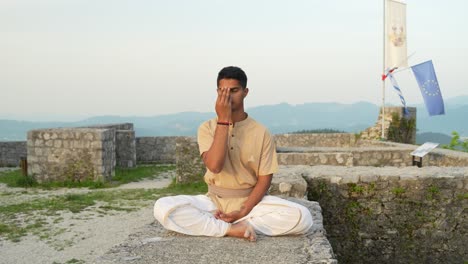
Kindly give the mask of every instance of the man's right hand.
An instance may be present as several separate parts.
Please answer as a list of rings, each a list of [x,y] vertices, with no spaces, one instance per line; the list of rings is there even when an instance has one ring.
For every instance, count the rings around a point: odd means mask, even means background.
[[[230,88],[226,87],[220,87],[218,90],[218,95],[215,107],[216,112],[218,117],[218,121],[225,122],[230,122],[231,120],[231,105]]]

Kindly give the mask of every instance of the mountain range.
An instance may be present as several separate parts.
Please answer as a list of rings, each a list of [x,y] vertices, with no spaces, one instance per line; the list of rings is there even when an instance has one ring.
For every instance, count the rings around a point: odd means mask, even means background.
[[[353,104],[331,103],[308,103],[297,105],[292,105],[285,103],[253,107],[246,110],[251,117],[268,127],[273,134],[285,133],[303,130],[321,129],[326,128],[344,131],[352,133],[357,133],[376,124],[380,106],[367,102],[358,102]],[[135,116],[96,116],[76,122],[39,122],[12,120],[0,120],[0,141],[13,141],[26,140],[27,130],[43,128],[68,127],[127,122],[134,123],[137,137],[148,136],[177,136],[196,135],[197,128],[205,120],[215,117],[215,112],[181,112],[179,113],[147,117]],[[467,120],[468,110],[468,96],[459,96],[445,100],[446,115],[429,117],[424,105],[417,105],[417,127],[418,137],[425,135],[424,141],[428,141],[427,137],[432,138],[436,137],[447,142],[438,142],[445,144],[449,141],[452,131],[456,131],[463,136],[468,136],[468,123],[462,120]]]

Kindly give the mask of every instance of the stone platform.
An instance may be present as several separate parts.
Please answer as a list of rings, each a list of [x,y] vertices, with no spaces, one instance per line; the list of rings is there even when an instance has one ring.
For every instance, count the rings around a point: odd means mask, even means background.
[[[114,247],[103,256],[97,259],[95,263],[175,263],[179,264],[188,263],[256,263],[260,264],[283,263],[337,263],[331,246],[326,237],[325,231],[323,227],[321,209],[318,203],[292,198],[288,199],[302,204],[310,209],[315,223],[307,235],[301,236],[270,237],[259,235],[256,243],[240,239],[225,237],[221,238],[199,237],[187,236],[164,230],[158,222],[143,227],[140,231],[131,235],[126,241]]]

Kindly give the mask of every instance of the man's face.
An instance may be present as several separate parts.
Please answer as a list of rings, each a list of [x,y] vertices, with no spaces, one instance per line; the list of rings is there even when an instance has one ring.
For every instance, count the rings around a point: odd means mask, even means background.
[[[231,107],[233,111],[237,110],[241,107],[243,106],[243,101],[246,96],[247,96],[248,92],[248,88],[242,88],[242,87],[238,80],[234,79],[222,79],[219,81],[218,88],[218,95],[219,93],[221,88],[225,87],[229,88],[230,92],[231,103]]]

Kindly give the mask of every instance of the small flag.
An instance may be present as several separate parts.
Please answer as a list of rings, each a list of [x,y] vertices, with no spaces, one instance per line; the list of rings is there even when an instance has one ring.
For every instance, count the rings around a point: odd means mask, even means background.
[[[396,91],[404,108],[404,114],[405,116],[409,116],[409,112],[406,105],[406,102],[397,82],[393,75],[393,71],[397,69],[397,67],[394,67],[394,68],[386,70],[386,74],[382,76],[383,81],[384,80],[388,77],[390,80],[392,84],[392,85]]]
[[[392,0],[386,0],[385,2],[386,6],[385,11],[385,29],[386,33],[385,48],[385,68],[402,67],[407,67],[407,42],[406,19],[406,4],[398,1]]]
[[[435,72],[433,65],[431,60],[425,62],[411,67],[420,88],[427,109],[430,116],[437,115],[444,115],[445,113],[443,100],[440,89]]]

